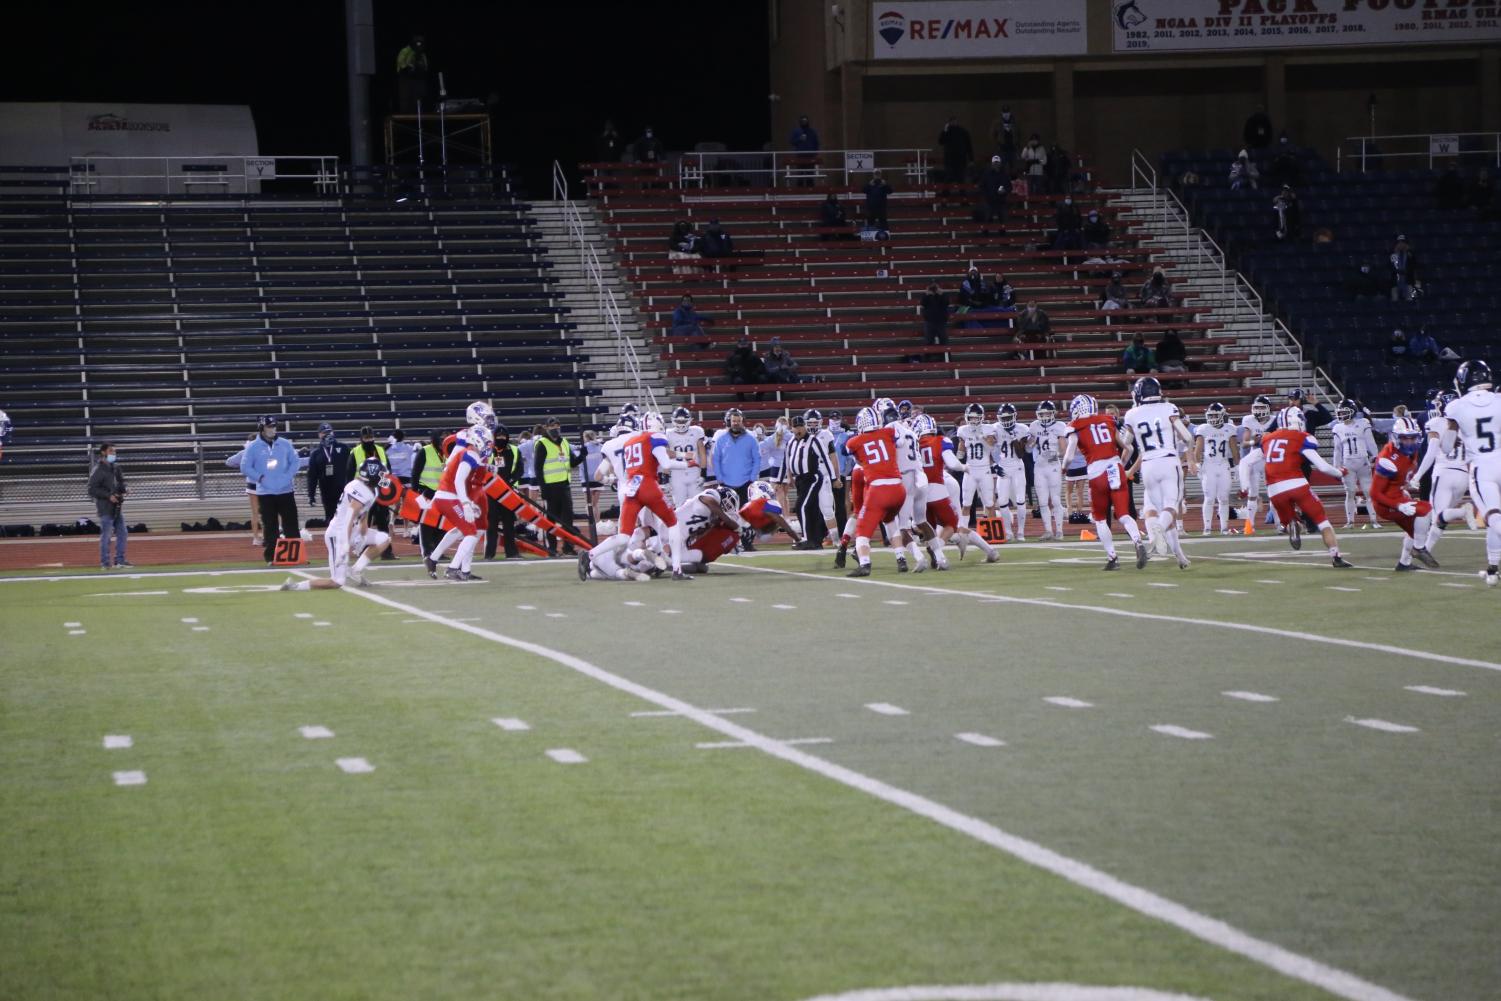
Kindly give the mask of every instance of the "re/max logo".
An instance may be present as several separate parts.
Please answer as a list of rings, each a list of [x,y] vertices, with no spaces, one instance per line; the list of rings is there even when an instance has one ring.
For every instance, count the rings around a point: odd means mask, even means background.
[[[1009,38],[1008,28],[1009,18],[983,18],[974,20],[947,19],[912,20],[908,22],[908,33],[913,40],[925,40]]]

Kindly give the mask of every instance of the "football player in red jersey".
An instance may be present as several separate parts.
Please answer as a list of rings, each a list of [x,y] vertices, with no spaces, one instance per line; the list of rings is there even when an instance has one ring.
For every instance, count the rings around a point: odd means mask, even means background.
[[[940,435],[935,418],[920,412],[912,418],[913,431],[918,435],[919,453],[924,475],[922,488],[927,522],[934,527],[936,535],[927,543],[935,569],[946,570],[948,566],[943,552],[945,540],[955,536],[959,540],[961,561],[967,544],[974,543],[986,553],[986,562],[996,562],[999,558],[995,549],[976,531],[967,525],[961,526],[946,474],[949,469],[967,473],[968,466],[957,458],[952,440]]]
[[[1114,417],[1100,413],[1095,397],[1080,394],[1070,402],[1070,421],[1065,432],[1066,444],[1061,466],[1065,469],[1077,451],[1088,461],[1087,471],[1093,523],[1108,559],[1104,571],[1118,570],[1118,559],[1109,526],[1108,516],[1112,509],[1136,550],[1136,565],[1139,570],[1146,566],[1149,554],[1136,521],[1130,514],[1130,487],[1121,458],[1121,437]]]
[[[479,579],[469,573],[470,560],[479,538],[476,525],[483,508],[474,502],[472,495],[475,483],[480,481],[493,444],[489,430],[481,423],[470,427],[449,454],[435,494],[430,506],[451,523],[462,538],[445,574],[448,579],[462,581]],[[427,559],[426,564],[430,575],[436,570],[436,557],[442,549],[442,544]]]
[[[1399,417],[1393,423],[1388,442],[1378,454],[1371,483],[1370,495],[1377,517],[1399,524],[1404,533],[1401,554],[1395,570],[1400,572],[1415,571],[1411,560],[1415,555],[1424,565],[1436,569],[1440,566],[1428,549],[1416,543],[1417,538],[1427,539],[1432,508],[1428,501],[1414,499],[1406,490],[1419,464],[1425,433],[1411,417]]]
[[[621,461],[624,471],[624,480],[620,491],[622,496],[621,521],[616,535],[599,543],[609,551],[629,545],[638,549],[645,538],[644,526],[638,524],[642,511],[650,511],[666,531],[675,580],[684,581],[693,579],[682,570],[682,556],[686,546],[686,526],[680,522],[662,494],[658,481],[658,472],[697,465],[695,459],[681,460],[672,457],[660,415],[649,412],[645,417],[645,430],[627,439],[621,448]]]
[[[1321,503],[1313,493],[1306,477],[1305,462],[1328,475],[1343,480],[1346,471],[1328,463],[1319,454],[1316,440],[1307,433],[1303,409],[1295,406],[1284,409],[1278,417],[1278,429],[1262,436],[1261,449],[1265,458],[1265,474],[1268,497],[1283,525],[1288,527],[1290,545],[1296,550],[1301,548],[1301,513],[1316,524],[1336,568],[1349,568],[1353,565],[1342,558],[1336,535]]]
[[[855,544],[858,566],[847,575],[853,577],[868,577],[871,571],[871,536],[882,523],[891,521],[899,515],[906,500],[906,493],[897,459],[897,440],[893,428],[885,424],[872,408],[866,407],[859,411],[856,421],[857,434],[847,441],[846,447],[864,473],[864,485],[862,501],[855,527]]]

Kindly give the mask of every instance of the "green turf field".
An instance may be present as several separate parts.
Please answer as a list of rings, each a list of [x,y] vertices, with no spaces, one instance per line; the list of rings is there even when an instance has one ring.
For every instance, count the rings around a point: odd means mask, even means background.
[[[434,583],[408,564],[374,573],[375,587],[350,593],[276,593],[270,572],[19,579],[0,582],[0,817],[0,998],[799,999],[901,985],[1081,984],[1213,999],[1396,998],[1496,1001],[1501,982],[1501,594],[1481,583],[1482,537],[1460,531],[1439,546],[1444,573],[1393,574],[1397,536],[1360,534],[1345,541],[1356,570],[1332,571],[1316,541],[1296,555],[1278,538],[1195,540],[1187,573],[1165,561],[1106,575],[1096,546],[1007,546],[1001,564],[900,577],[878,552],[874,578],[848,581],[820,556],[773,554],[727,561],[694,583],[580,584],[571,563],[476,566],[485,584]],[[1002,987],[968,997],[1029,997]]]

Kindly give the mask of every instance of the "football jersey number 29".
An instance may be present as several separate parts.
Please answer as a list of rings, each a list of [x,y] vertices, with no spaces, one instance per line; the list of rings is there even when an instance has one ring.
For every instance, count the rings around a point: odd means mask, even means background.
[[[643,461],[643,451],[641,443],[637,442],[631,444],[624,449],[624,462],[626,466],[632,468],[639,467]]]

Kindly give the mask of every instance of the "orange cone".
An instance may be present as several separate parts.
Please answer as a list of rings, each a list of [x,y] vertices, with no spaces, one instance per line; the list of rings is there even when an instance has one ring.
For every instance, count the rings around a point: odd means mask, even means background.
[[[1095,533],[1088,529],[1081,530],[1080,539],[1082,541],[1098,541],[1098,537]]]
[[[1255,533],[1255,528],[1253,520],[1249,518],[1247,518],[1244,525],[1243,534],[1247,536],[1254,535]]]

